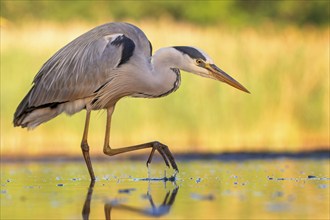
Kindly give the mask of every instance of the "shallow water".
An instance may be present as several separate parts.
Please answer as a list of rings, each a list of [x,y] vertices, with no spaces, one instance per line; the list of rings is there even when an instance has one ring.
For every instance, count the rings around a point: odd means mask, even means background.
[[[131,161],[111,160],[98,162],[93,160],[94,170],[98,179],[93,186],[89,181],[89,177],[84,162],[80,161],[50,162],[7,162],[1,164],[1,219],[148,219],[158,218],[167,219],[256,219],[266,218],[277,219],[329,219],[330,200],[329,159],[314,160],[310,159],[297,160],[287,159],[269,159],[265,160],[224,161],[208,160],[178,161],[180,171],[174,182],[164,181],[165,173],[169,178],[173,171],[160,162],[152,163],[148,172],[144,161]],[[154,178],[148,182],[146,178]]]

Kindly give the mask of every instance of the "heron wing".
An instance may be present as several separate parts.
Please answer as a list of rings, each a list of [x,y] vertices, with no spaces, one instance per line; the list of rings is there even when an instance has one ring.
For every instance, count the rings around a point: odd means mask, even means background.
[[[130,24],[124,23],[108,23],[95,28],[77,38],[61,49],[46,62],[34,78],[32,87],[17,109],[17,113],[25,111],[28,108],[35,108],[41,106],[51,105],[53,103],[61,103],[92,96],[94,92],[111,79],[112,73],[114,69],[126,63],[133,54],[134,50],[147,57],[151,55],[151,45],[144,33],[138,28]]]
[[[111,76],[111,70],[117,67],[121,60],[122,52],[124,47],[120,45],[116,45],[110,44],[113,40],[122,35],[114,34],[115,35],[110,35],[85,43],[81,41],[74,41],[59,51],[45,63],[36,76],[33,82],[34,84],[29,99],[29,106],[38,106],[51,103],[65,102],[90,96]]]

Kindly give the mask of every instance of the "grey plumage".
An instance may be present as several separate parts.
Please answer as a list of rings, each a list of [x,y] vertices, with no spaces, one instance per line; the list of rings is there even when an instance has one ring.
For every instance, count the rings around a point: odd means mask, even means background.
[[[44,64],[33,80],[33,86],[29,92],[18,107],[14,117],[14,125],[25,127],[34,127],[43,122],[43,119],[50,119],[59,114],[73,102],[74,107],[66,112],[72,114],[84,108],[82,99],[90,98],[94,95],[99,93],[106,84],[111,81],[115,74],[110,74],[117,66],[122,65],[130,59],[136,44],[139,51],[145,58],[149,57],[151,53],[148,39],[141,30],[132,25],[124,23],[110,23],[95,28],[77,38],[61,49]],[[32,112],[38,110],[45,118],[31,118],[31,121],[24,120]],[[63,107],[59,109],[55,109],[59,106]],[[123,39],[127,41],[125,45]],[[45,114],[49,114],[48,118]],[[129,45],[126,44],[129,40]],[[99,105],[100,109],[103,106]]]
[[[41,68],[34,79],[32,87],[19,105],[14,115],[14,126],[34,128],[64,112],[70,115],[85,109],[87,113],[81,147],[91,179],[95,179],[89,155],[89,147],[87,140],[90,115],[92,110],[106,109],[107,115],[106,133],[103,151],[110,156],[135,150],[152,148],[147,164],[151,162],[155,150],[159,151],[167,166],[171,165],[177,172],[178,169],[173,156],[166,145],[162,144],[157,141],[123,148],[111,149],[109,143],[111,118],[116,104],[120,99],[126,96],[149,98],[156,98],[165,96],[177,90],[181,82],[180,69],[192,73],[224,82],[247,93],[249,91],[215,65],[210,57],[203,51],[193,47],[181,46],[161,48],[152,55],[152,45],[143,32],[135,26],[127,23],[109,23],[97,27],[80,36],[55,53]]]

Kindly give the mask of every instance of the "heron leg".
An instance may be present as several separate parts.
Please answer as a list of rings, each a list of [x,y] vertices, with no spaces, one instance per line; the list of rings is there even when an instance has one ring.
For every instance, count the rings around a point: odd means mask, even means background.
[[[110,107],[112,108],[107,109],[107,121],[105,135],[104,146],[103,151],[105,155],[111,156],[119,154],[148,148],[152,148],[146,164],[147,164],[147,167],[151,162],[155,151],[157,150],[160,154],[164,160],[165,164],[169,167],[171,165],[173,169],[177,172],[178,172],[178,168],[176,164],[175,160],[172,154],[167,146],[157,141],[155,141],[138,145],[114,149],[111,148],[109,143],[110,137],[111,118],[114,110],[114,107]]]
[[[93,172],[92,164],[90,159],[89,150],[89,146],[87,140],[88,132],[89,128],[90,116],[90,110],[87,110],[85,124],[83,136],[81,143],[81,147],[84,158],[90,175],[91,180],[94,181],[95,179],[94,170]]]

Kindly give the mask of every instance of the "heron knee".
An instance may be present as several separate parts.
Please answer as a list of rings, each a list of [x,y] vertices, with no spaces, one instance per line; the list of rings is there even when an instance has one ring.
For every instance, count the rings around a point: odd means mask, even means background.
[[[109,156],[111,156],[115,155],[112,149],[107,145],[108,146],[104,146],[103,151],[103,153]]]
[[[89,152],[89,146],[87,142],[88,141],[82,141],[81,143],[81,147],[82,151],[87,152]]]

